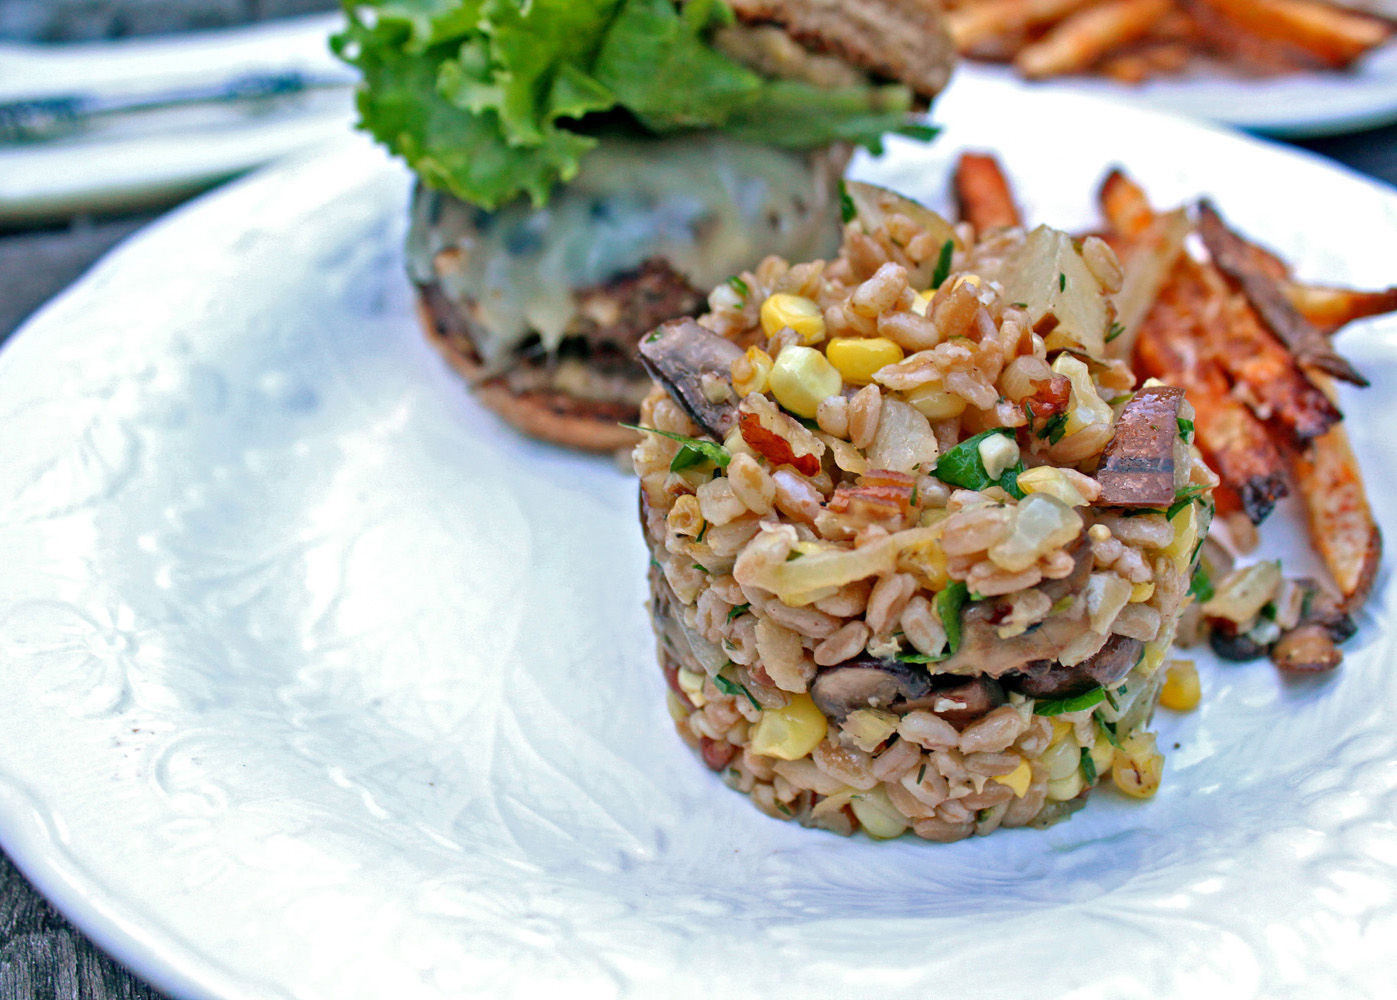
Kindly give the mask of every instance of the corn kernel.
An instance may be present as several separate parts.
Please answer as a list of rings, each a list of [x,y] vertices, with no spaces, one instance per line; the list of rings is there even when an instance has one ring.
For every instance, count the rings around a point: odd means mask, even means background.
[[[1097,738],[1090,750],[1090,754],[1097,776],[1103,776],[1110,770],[1114,756],[1114,747],[1104,735]]]
[[[978,291],[982,285],[982,279],[977,275],[969,273],[957,276],[951,287],[952,292],[958,287],[964,284],[969,285],[974,289]]]
[[[932,591],[939,591],[949,584],[948,560],[939,543],[933,539],[912,546],[899,553],[897,562],[898,570],[912,573],[923,586]],[[945,511],[941,511],[943,519]],[[928,526],[924,521],[923,526]]]
[[[981,440],[977,449],[986,473],[992,480],[997,480],[1010,468],[1020,461],[1020,450],[1016,441],[1011,437],[996,433]]]
[[[807,756],[825,737],[828,727],[826,719],[807,694],[792,695],[788,705],[783,708],[764,710],[751,735],[751,749],[755,753],[787,760],[795,760]]]
[[[705,679],[705,675],[683,668],[679,668],[677,676],[678,684],[691,703],[696,707],[703,707],[706,700],[703,694],[703,688]]]
[[[935,294],[935,290],[928,290],[917,293],[911,308],[914,313],[920,316],[926,317],[931,300]]]
[[[1046,772],[1050,782],[1064,779],[1080,767],[1080,748],[1075,739],[1068,734],[1055,739],[1039,758],[1040,765]]]
[[[865,833],[877,839],[889,839],[904,833],[910,824],[908,820],[893,804],[881,786],[876,786],[872,789],[855,794],[851,799],[849,804]]]
[[[1047,466],[1039,466],[1025,471],[1017,477],[1017,485],[1024,493],[1047,493],[1069,506],[1086,506],[1088,502],[1076,488],[1066,474],[1059,469]]]
[[[666,705],[673,721],[677,723],[683,722],[690,715],[690,710],[683,702],[679,695],[672,691],[666,691]]]
[[[814,419],[821,401],[839,392],[843,384],[842,376],[821,352],[812,348],[789,345],[781,349],[770,374],[770,390],[780,405],[797,416]]]
[[[754,393],[763,393],[767,390],[769,377],[774,364],[770,355],[763,349],[754,346],[748,348],[744,355],[731,363],[730,368],[734,389],[740,397]]]
[[[1170,522],[1174,529],[1174,538],[1161,552],[1172,559],[1175,567],[1181,573],[1187,573],[1199,535],[1200,527],[1199,504],[1189,503],[1174,515]]]
[[[1141,663],[1136,668],[1144,678],[1153,675],[1163,663],[1173,636],[1163,643],[1158,639],[1146,643]]]
[[[992,779],[1011,788],[1017,798],[1021,798],[1025,795],[1032,781],[1032,768],[1025,759],[1012,771],[1005,775],[996,776]]]
[[[893,713],[870,708],[855,710],[848,715],[842,726],[845,735],[853,740],[860,749],[870,753],[896,731],[899,718]]]
[[[1155,736],[1151,733],[1136,733],[1124,739],[1120,748],[1114,752],[1112,771],[1113,780],[1120,791],[1129,796],[1139,798],[1150,798],[1156,793],[1162,778],[1163,757],[1155,748]]]
[[[1129,603],[1142,603],[1148,601],[1154,595],[1155,585],[1153,581],[1145,581],[1145,582],[1134,584],[1131,589]]]
[[[930,420],[941,420],[960,416],[967,407],[966,401],[961,397],[953,393],[944,391],[940,382],[934,382],[917,388],[906,393],[904,397],[906,401]]]
[[[1047,785],[1047,799],[1054,801],[1065,801],[1074,798],[1083,791],[1086,786],[1080,766],[1064,777],[1054,780],[1050,780]]]
[[[1166,669],[1165,680],[1160,696],[1159,703],[1166,708],[1177,711],[1191,711],[1197,707],[1201,699],[1201,688],[1197,669],[1192,661],[1182,660],[1173,660]]]
[[[822,341],[825,336],[825,323],[823,315],[817,303],[807,298],[787,293],[777,293],[768,297],[763,303],[760,310],[761,325],[768,337],[773,337],[784,328],[791,328],[797,335],[803,345],[810,345]]]
[[[839,371],[846,383],[864,385],[873,381],[873,374],[884,366],[900,362],[905,357],[904,352],[899,345],[884,337],[863,338],[859,337],[832,338],[826,347],[826,355],[831,364]]]

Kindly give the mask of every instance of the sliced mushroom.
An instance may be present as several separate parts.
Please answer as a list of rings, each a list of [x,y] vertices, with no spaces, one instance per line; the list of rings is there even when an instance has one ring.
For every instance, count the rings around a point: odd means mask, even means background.
[[[1283,636],[1271,649],[1271,659],[1279,669],[1287,673],[1304,674],[1323,673],[1333,670],[1342,661],[1342,655],[1325,627],[1320,624],[1302,625]]]
[[[1101,488],[1100,502],[1104,505],[1127,507],[1168,507],[1175,499],[1175,442],[1178,435],[1178,413],[1184,398],[1183,390],[1170,386],[1160,385],[1141,388],[1125,406],[1117,421],[1114,434],[1104,450],[1096,476]]]
[[[924,668],[891,660],[858,657],[820,670],[810,689],[811,698],[827,717],[840,722],[855,710],[874,708],[887,710],[900,715],[916,710],[930,711],[959,726],[978,718],[1006,701],[1002,687],[991,678],[927,673]]]
[[[687,317],[664,323],[640,342],[638,352],[646,368],[668,393],[703,430],[721,441],[738,421],[737,399],[731,388],[731,363],[744,354],[740,347]]]
[[[1140,660],[1144,645],[1140,640],[1113,634],[1096,654],[1073,666],[1066,666],[1055,661],[1043,660],[1028,664],[1022,669],[1004,678],[1005,685],[1032,698],[1065,698],[1084,693],[1095,687],[1114,685],[1124,678]]]

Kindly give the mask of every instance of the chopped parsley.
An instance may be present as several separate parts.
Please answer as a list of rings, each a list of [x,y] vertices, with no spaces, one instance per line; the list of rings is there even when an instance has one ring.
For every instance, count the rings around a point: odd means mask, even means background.
[[[930,285],[931,289],[938,289],[946,280],[950,272],[954,250],[954,240],[948,239],[941,246],[937,262],[933,272]]]
[[[1105,342],[1109,343],[1122,335],[1125,331],[1124,326],[1118,322],[1113,322],[1111,325],[1105,338]]]
[[[750,603],[744,603],[735,606],[728,612],[726,621],[730,623],[747,612],[750,608]]]
[[[1210,600],[1216,592],[1208,572],[1204,565],[1199,565],[1192,575],[1188,592],[1200,604]]]
[[[713,676],[714,683],[720,692],[729,696],[744,696],[756,710],[761,711],[762,707],[743,684],[731,680],[719,673]]]
[[[1166,518],[1171,519],[1188,505],[1192,503],[1207,491],[1207,486],[1191,484],[1185,486],[1178,491],[1174,503],[1167,509]]]
[[[841,218],[844,223],[850,223],[857,215],[857,208],[846,187],[845,183],[841,180],[839,184],[839,195]]]
[[[953,581],[935,596],[934,606],[947,637],[947,651],[952,656],[958,651],[961,641],[961,610],[970,594],[964,581]]]
[[[924,761],[920,767],[917,778],[917,783],[921,784],[925,777],[927,765]]]
[[[1057,444],[1065,434],[1068,420],[1068,415],[1064,412],[1055,415],[1048,419],[1042,428],[1037,431],[1037,436],[1041,439],[1046,440],[1051,444]]]
[[[1125,393],[1116,396],[1107,401],[1107,405],[1113,407],[1127,402],[1133,398],[1134,393]]]
[[[1120,748],[1120,743],[1117,731],[1117,726],[1115,722],[1110,722],[1096,716],[1096,721],[1100,729],[1107,740],[1113,747]]]
[[[646,433],[652,433],[680,442],[683,446],[675,455],[670,466],[670,471],[678,472],[706,462],[711,462],[721,468],[726,468],[732,457],[726,448],[716,443],[660,430],[621,422],[621,426]]]
[[[1194,433],[1195,425],[1193,421],[1181,418],[1177,418],[1177,425],[1180,437],[1187,443],[1191,441]]]
[[[1065,292],[1066,282],[1066,274],[1060,272],[1058,278],[1058,283],[1060,292]]]
[[[937,478],[952,485],[967,489],[980,491],[992,485],[998,485],[1016,499],[1022,499],[1026,494],[1018,487],[1017,478],[1023,471],[1022,460],[1003,472],[997,480],[990,477],[984,466],[979,449],[980,443],[991,435],[997,434],[1012,437],[1015,432],[1010,428],[994,428],[973,436],[957,444],[940,457],[933,471]]]
[[[747,299],[750,294],[750,286],[739,276],[735,275],[727,278],[727,284],[735,290],[741,297],[741,304],[745,305]]]
[[[1080,752],[1081,758],[1081,762],[1080,766],[1085,782],[1088,786],[1095,785],[1097,778],[1097,773],[1094,760],[1089,749],[1083,746]]]
[[[1098,686],[1082,694],[1067,698],[1040,700],[1035,702],[1033,713],[1042,716],[1052,716],[1079,711],[1094,706],[1106,698],[1106,691],[1104,687]]]
[[[696,569],[706,574],[709,573],[706,567],[696,562],[692,564],[692,568]]]
[[[664,335],[660,329],[656,329],[649,334],[645,339],[645,343],[652,343],[661,338]]]
[[[939,662],[947,658],[948,654],[944,652],[937,655],[929,655],[916,652],[898,652],[895,656],[896,661],[904,663],[923,664]]]

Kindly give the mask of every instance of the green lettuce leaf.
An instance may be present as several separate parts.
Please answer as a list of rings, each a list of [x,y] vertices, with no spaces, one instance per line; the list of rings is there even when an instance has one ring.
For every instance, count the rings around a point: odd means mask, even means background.
[[[767,80],[708,45],[711,32],[735,19],[728,5],[717,0],[541,0],[344,0],[349,25],[331,41],[335,52],[362,71],[364,83],[357,98],[362,127],[406,160],[426,182],[488,209],[523,195],[542,205],[554,185],[571,179],[603,130],[642,129],[659,135],[689,129],[721,129],[741,139],[803,150],[845,140],[879,152],[883,134],[897,132],[925,138],[926,127],[910,124],[911,91],[900,85],[855,87],[826,91],[802,83]]]

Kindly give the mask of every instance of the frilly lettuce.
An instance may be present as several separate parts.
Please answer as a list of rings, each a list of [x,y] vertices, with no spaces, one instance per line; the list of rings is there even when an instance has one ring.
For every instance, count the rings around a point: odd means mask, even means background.
[[[689,0],[680,7],[671,0],[345,0],[349,26],[331,41],[337,54],[363,71],[364,83],[356,97],[363,127],[407,160],[426,182],[488,209],[525,194],[541,205],[554,184],[574,177],[581,159],[607,129],[639,127],[658,134],[714,127],[744,139],[793,148],[814,148],[845,140],[878,151],[887,132],[925,136],[927,129],[909,122],[912,92],[900,84],[823,90],[797,82],[768,80],[708,46],[710,33],[734,19],[723,0]]]

